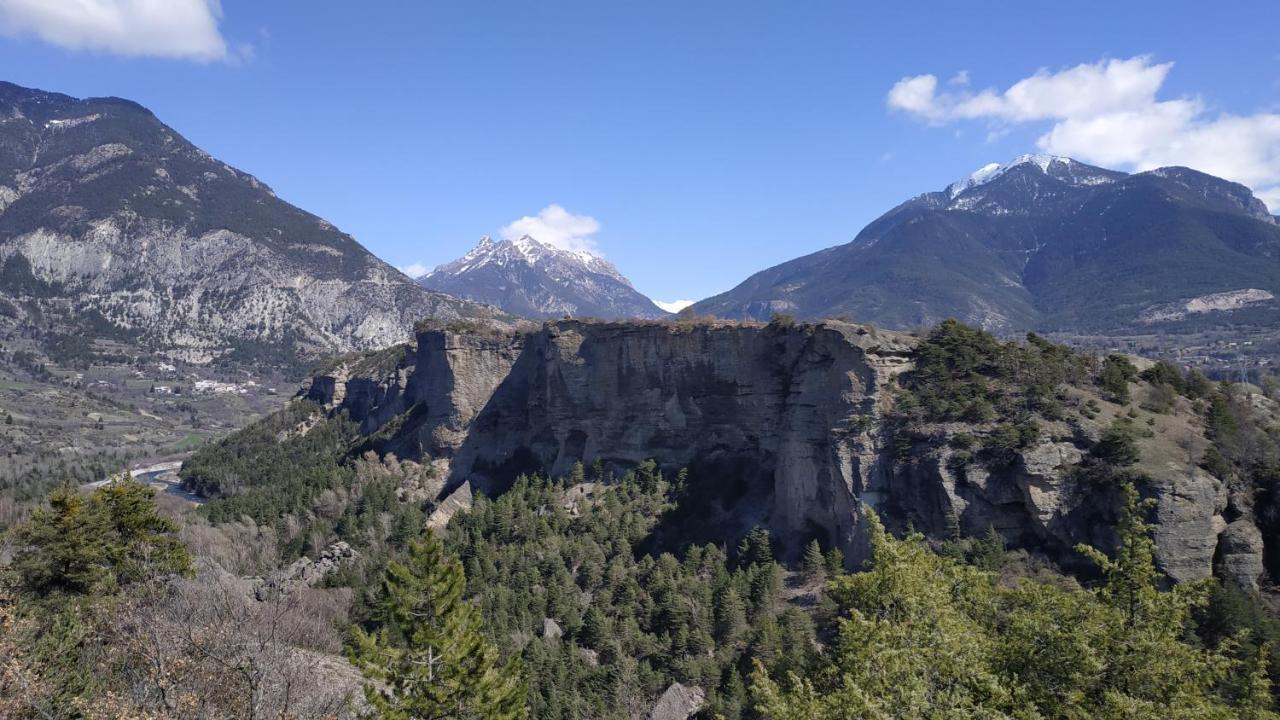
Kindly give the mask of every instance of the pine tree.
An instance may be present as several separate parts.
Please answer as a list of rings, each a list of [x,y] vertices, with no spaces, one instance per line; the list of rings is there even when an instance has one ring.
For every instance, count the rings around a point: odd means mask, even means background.
[[[745,628],[746,624],[746,609],[745,604],[737,590],[731,583],[723,588],[718,597],[715,608],[715,624],[716,636],[720,643],[727,645],[733,644]]]
[[[87,499],[70,486],[63,486],[53,491],[49,498],[49,508],[36,510],[29,520],[17,529],[15,534],[21,549],[14,558],[11,568],[18,580],[17,588],[36,597],[46,597],[62,593],[87,594],[108,579],[105,548],[101,540],[107,533],[105,518],[92,512]]]
[[[167,575],[189,573],[192,559],[177,536],[178,524],[159,514],[153,502],[155,490],[129,478],[127,474],[115,478],[86,498],[73,486],[64,486],[51,492],[48,508],[35,511],[29,520],[14,531],[19,547],[11,566],[20,592],[43,598],[56,598],[62,595],[111,594],[121,587]]]
[[[748,567],[752,565],[769,563],[773,561],[773,555],[769,533],[763,528],[757,526],[750,531],[739,545],[738,554],[738,567]]]
[[[1091,559],[1107,577],[1101,592],[1102,597],[1125,614],[1127,624],[1136,624],[1158,594],[1156,583],[1157,577],[1154,561],[1155,544],[1149,534],[1154,526],[1144,520],[1143,515],[1151,506],[1150,501],[1141,500],[1135,488],[1130,484],[1123,486],[1125,500],[1120,523],[1116,530],[1118,538],[1117,554],[1114,560],[1095,548],[1085,545],[1078,546],[1077,550]]]
[[[954,510],[948,510],[946,514],[946,536],[941,548],[941,555],[956,561],[963,561],[967,547],[969,543],[964,540],[959,517]]]
[[[736,718],[740,716],[747,696],[747,691],[736,665],[730,665],[722,680],[716,704],[718,713],[726,718]]]
[[[1125,356],[1120,354],[1110,354],[1104,360],[1099,382],[1108,395],[1108,399],[1122,405],[1129,404],[1131,397],[1128,385],[1137,379],[1137,370]]]
[[[581,641],[587,648],[601,648],[611,636],[609,632],[608,621],[603,612],[597,607],[593,605],[587,611],[583,620],[583,625],[580,636]]]
[[[1005,553],[1005,546],[1002,536],[995,530],[994,526],[989,524],[986,532],[975,544],[973,550],[973,564],[982,569],[992,571],[998,570],[1004,561]]]
[[[946,530],[946,540],[951,541],[959,541],[962,537],[962,531],[959,517],[953,509],[949,509],[946,514],[945,522]]]
[[[832,547],[826,554],[825,558],[826,572],[829,578],[839,577],[844,571],[844,553],[837,547]]]
[[[429,532],[411,544],[406,562],[389,561],[384,575],[378,618],[382,627],[372,634],[356,629],[356,647],[351,658],[373,682],[365,686],[365,696],[380,718],[395,720],[426,718],[455,718],[459,720],[507,720],[527,717],[526,691],[513,664],[499,663],[496,648],[484,638],[477,608],[463,598],[465,579],[460,562],[445,555],[442,542]]]
[[[1076,548],[1097,564],[1105,577],[1105,583],[1095,592],[1103,605],[1110,607],[1112,619],[1107,620],[1105,657],[1107,661],[1099,679],[1108,701],[1127,712],[1131,708],[1148,708],[1152,716],[1171,716],[1163,710],[1208,706],[1219,671],[1235,677],[1257,672],[1258,665],[1244,666],[1224,656],[1213,657],[1184,642],[1184,634],[1193,609],[1207,603],[1207,583],[1184,583],[1165,593],[1159,589],[1160,576],[1155,563],[1155,542],[1151,535],[1155,526],[1143,518],[1155,503],[1141,499],[1132,482],[1122,486],[1124,503],[1117,531],[1117,546],[1114,559],[1091,546],[1081,545]],[[1270,698],[1247,692],[1233,703],[1236,717],[1272,717]]]
[[[819,544],[815,538],[807,544],[804,551],[802,562],[802,570],[806,579],[814,583],[824,582],[826,575],[825,561]]]

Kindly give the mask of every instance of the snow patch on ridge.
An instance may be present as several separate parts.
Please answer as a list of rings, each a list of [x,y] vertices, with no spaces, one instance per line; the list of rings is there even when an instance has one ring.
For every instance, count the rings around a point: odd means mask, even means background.
[[[90,115],[74,118],[48,120],[45,124],[45,128],[53,130],[62,130],[71,128],[98,120],[102,115],[96,113]]]
[[[1039,168],[1041,172],[1048,174],[1052,165],[1059,163],[1071,168],[1081,165],[1071,158],[1047,154],[1023,154],[1006,163],[990,163],[980,168],[969,176],[953,183],[946,188],[947,195],[952,198],[972,188],[988,183],[1014,168],[1023,165],[1033,165]],[[1071,183],[1079,185],[1093,185],[1111,182],[1109,178],[1089,173],[1071,173]]]

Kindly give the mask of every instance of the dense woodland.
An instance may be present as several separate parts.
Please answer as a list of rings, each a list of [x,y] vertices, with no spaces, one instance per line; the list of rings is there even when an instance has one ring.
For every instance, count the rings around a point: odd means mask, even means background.
[[[856,573],[815,538],[796,561],[781,562],[763,528],[713,545],[686,542],[680,534],[697,480],[644,463],[621,475],[581,464],[565,477],[522,476],[497,497],[481,497],[440,531],[426,531],[439,481],[427,466],[378,455],[376,438],[362,438],[344,418],[322,419],[315,406],[299,402],[198,453],[183,472],[191,486],[218,497],[197,510],[156,505],[150,489],[125,480],[85,495],[67,486],[7,537],[13,559],[4,570],[0,614],[0,718],[284,717],[645,718],[658,694],[675,682],[705,690],[704,718],[1272,718],[1280,684],[1280,626],[1259,595],[1209,582],[1165,588],[1154,563],[1150,516],[1132,446],[1144,426],[1122,415],[1103,436],[1084,469],[1125,497],[1113,548],[1077,548],[1091,572],[1076,578],[1004,545],[993,532],[930,538],[911,531],[894,535],[869,515],[872,556]],[[1259,517],[1276,531],[1277,432],[1260,421],[1240,390],[1161,363],[1140,373],[1126,358],[1082,356],[1034,337],[1011,344],[951,322],[937,327],[916,352],[917,371],[903,381],[891,430],[908,443],[931,423],[960,420],[985,429],[970,447],[970,462],[999,463],[1006,449],[1031,442],[1045,418],[1096,412],[1067,390],[1086,387],[1126,404],[1167,412],[1175,401],[1193,404],[1211,441],[1202,463],[1221,478],[1254,489]],[[340,540],[359,551],[315,588],[249,581]]]

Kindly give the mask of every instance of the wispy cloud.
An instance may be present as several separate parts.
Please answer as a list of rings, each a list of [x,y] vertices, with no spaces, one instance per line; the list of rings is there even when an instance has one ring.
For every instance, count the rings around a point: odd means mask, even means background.
[[[600,231],[601,225],[594,217],[570,213],[558,204],[551,204],[544,208],[535,216],[524,216],[503,227],[499,233],[503,239],[514,240],[527,235],[541,242],[563,249],[588,252],[597,255],[601,255],[593,236]]]
[[[12,36],[34,36],[48,43],[72,50],[95,51],[127,56],[147,56],[191,60],[201,62],[245,60],[252,50],[247,46],[232,48],[218,29],[222,14],[219,0],[0,0],[0,33]]]
[[[938,78],[930,74],[907,77],[895,84],[887,95],[888,106],[934,126],[973,120],[988,123],[988,138],[998,138],[1014,124],[1050,123],[1036,143],[1041,150],[1111,167],[1145,170],[1168,165],[1183,165],[1248,185],[1274,210],[1280,207],[1280,114],[1265,111],[1243,116],[1214,112],[1196,95],[1161,100],[1158,95],[1174,63],[1155,63],[1146,55],[1123,60],[1111,59],[1052,72],[1042,69],[1002,90],[991,88],[976,92],[967,89],[968,79],[940,92]]]

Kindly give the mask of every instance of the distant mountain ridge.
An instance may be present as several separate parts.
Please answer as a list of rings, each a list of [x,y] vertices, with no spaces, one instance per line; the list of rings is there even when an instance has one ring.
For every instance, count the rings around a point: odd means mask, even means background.
[[[526,235],[517,239],[494,240],[486,236],[462,258],[438,267],[417,279],[421,285],[429,289],[496,306],[512,314],[530,318],[593,317],[604,319],[659,318],[669,314],[636,289],[610,262],[589,252],[563,249]]]
[[[496,310],[427,291],[324,220],[284,202],[256,178],[210,157],[137,103],[116,98],[79,99],[0,82],[0,328],[50,324],[58,337],[119,340],[192,362],[272,357],[296,362],[297,357],[382,347],[408,338],[415,321],[425,318],[502,317]]]
[[[695,304],[694,312],[724,317],[765,319],[777,312],[806,317],[847,317],[892,328],[920,327],[951,317],[995,331],[1113,332],[1207,321],[1239,310],[1280,320],[1275,294],[1280,294],[1280,225],[1248,188],[1188,168],[1170,167],[1132,174],[1091,166],[1068,158],[1025,154],[1008,163],[989,165],[941,190],[913,197],[869,224],[849,243],[810,254],[759,272],[729,291]],[[1194,313],[1160,313],[1159,308],[1188,303],[1204,310]],[[1245,302],[1218,306],[1204,298],[1225,293]]]

